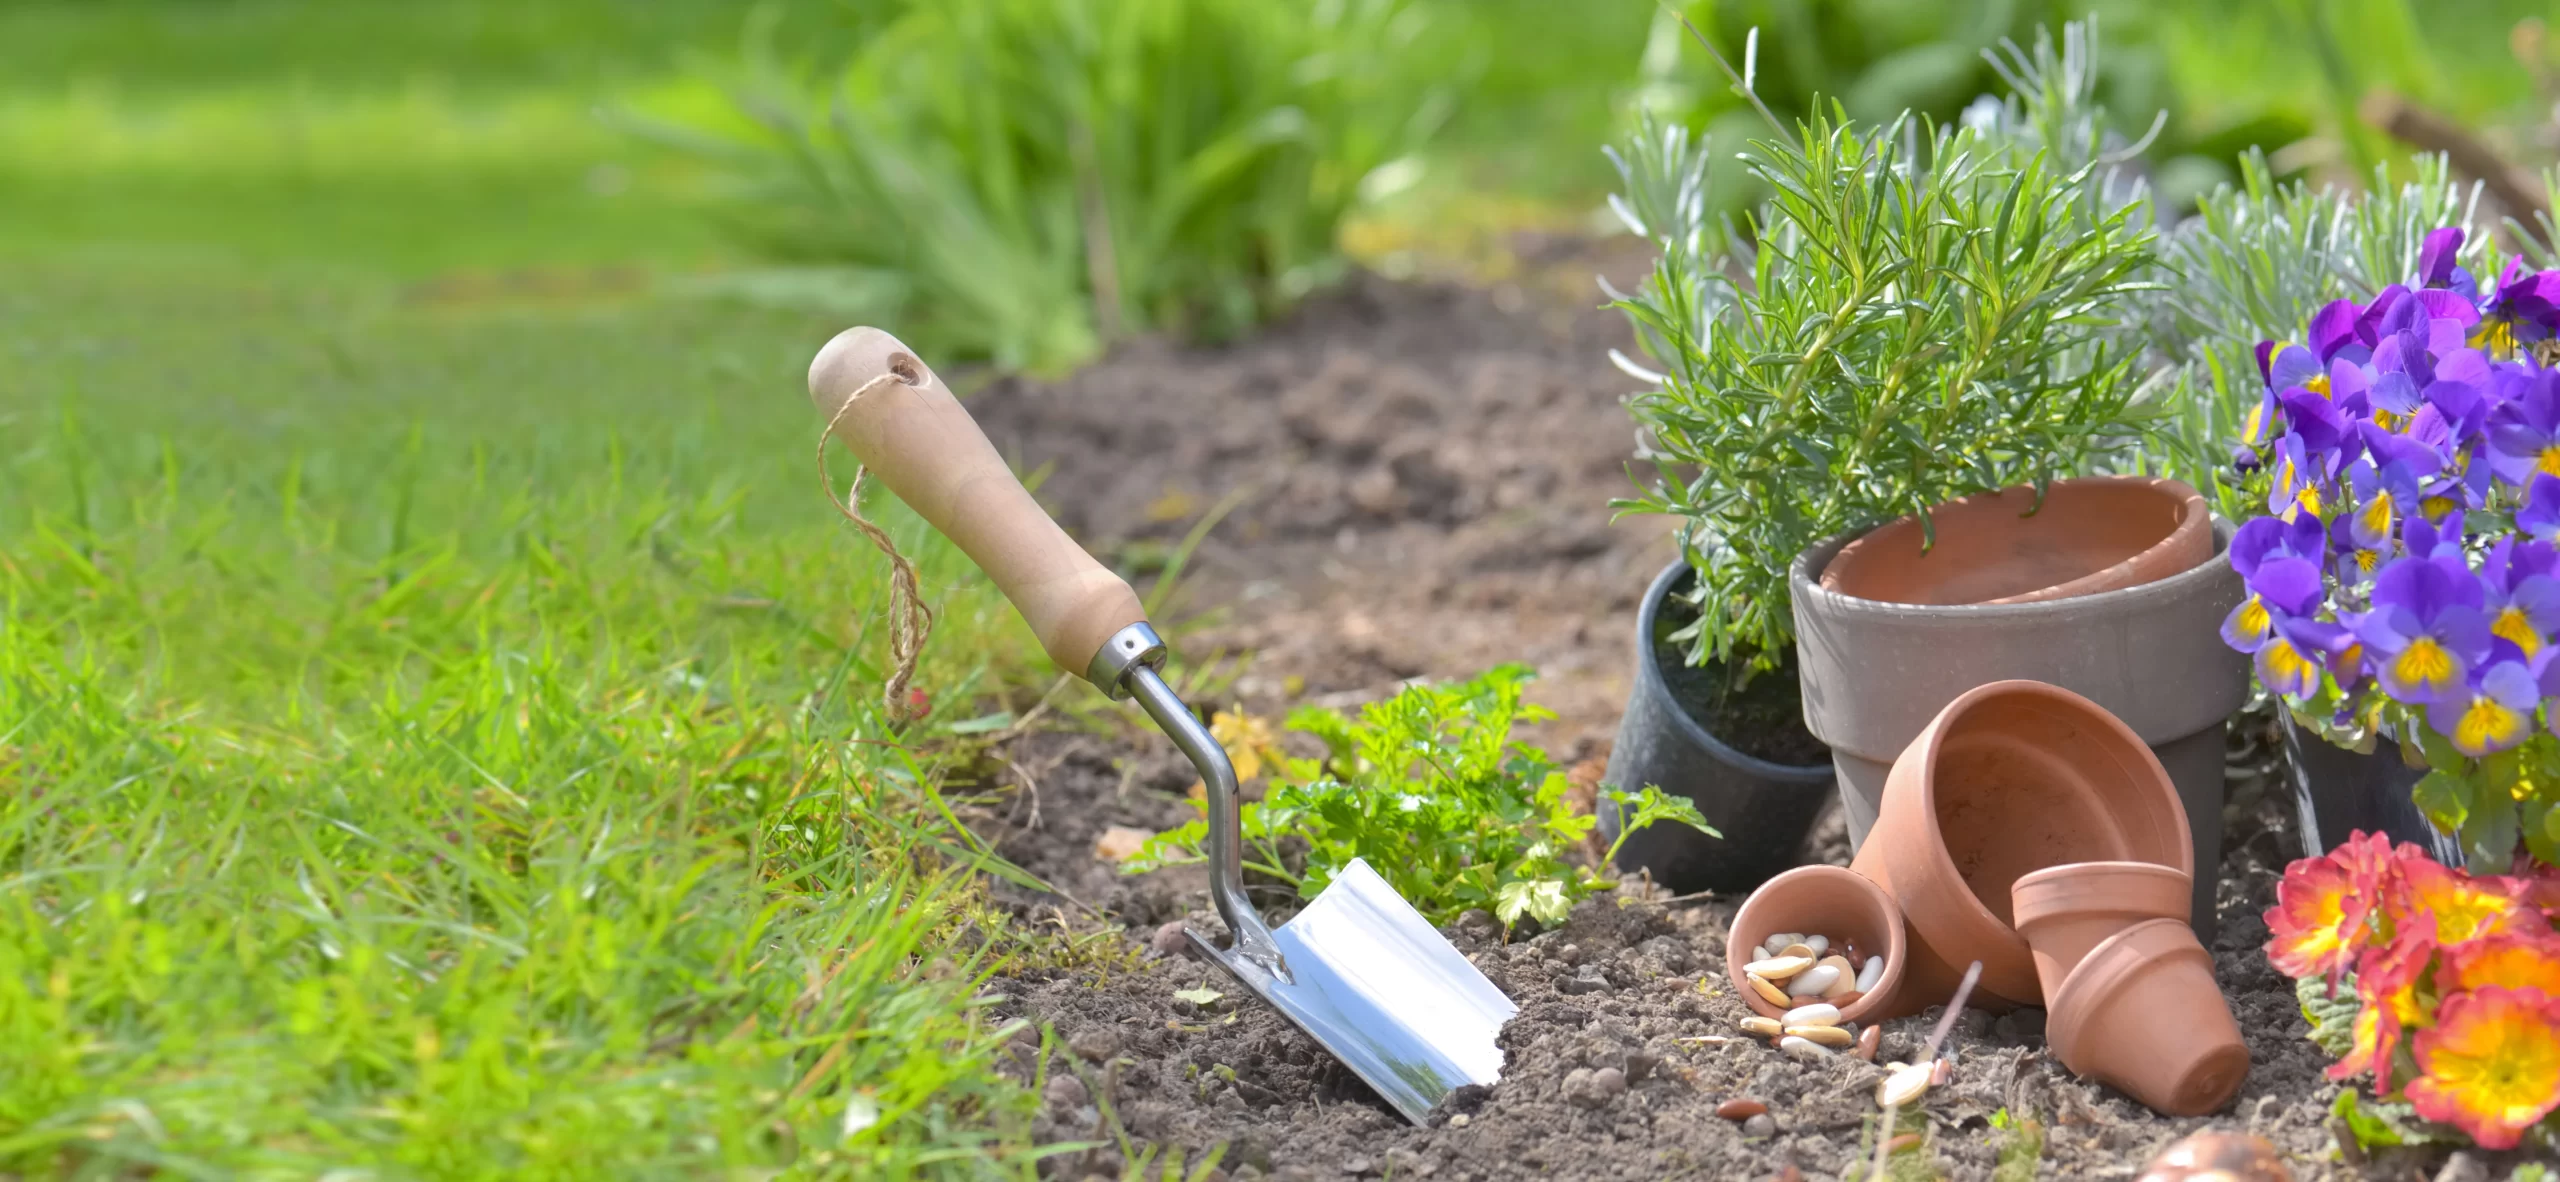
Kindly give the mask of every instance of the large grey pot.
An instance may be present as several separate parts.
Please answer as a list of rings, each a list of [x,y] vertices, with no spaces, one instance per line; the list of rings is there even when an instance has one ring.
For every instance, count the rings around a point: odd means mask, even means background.
[[[2224,556],[2233,532],[2229,523],[2216,520],[2213,556],[2182,574],[2122,590],[2043,602],[1944,606],[1889,603],[1851,597],[1822,588],[1818,575],[1854,534],[1830,539],[1800,554],[1790,572],[1803,698],[1809,730],[1833,748],[1833,763],[1853,848],[1875,822],[1890,765],[1950,700],[1982,684],[2011,678],[2041,681],[2075,691],[2116,715],[2153,749],[2177,788],[2191,828],[2195,859],[2194,925],[2210,938],[2222,834],[2225,723],[2246,699],[2250,675],[2247,659],[2220,639],[2219,625],[2246,592]]]

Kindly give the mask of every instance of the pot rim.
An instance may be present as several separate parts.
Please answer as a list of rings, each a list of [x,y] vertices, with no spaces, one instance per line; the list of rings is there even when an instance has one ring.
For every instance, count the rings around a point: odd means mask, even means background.
[[[2182,905],[2190,899],[2195,875],[2161,863],[2131,860],[2104,860],[2054,865],[2022,875],[2011,885],[2013,919],[2021,933],[2030,922],[2076,908],[2054,908],[2047,904],[2047,896],[2058,898],[2069,893],[2068,887],[2092,879],[2117,879],[2125,877],[2166,878],[2175,880],[2175,891]],[[2123,910],[2120,905],[2106,910]]]
[[[1651,583],[1639,608],[1635,634],[1638,685],[1635,692],[1657,694],[1677,708],[1666,712],[1683,738],[1732,766],[1767,779],[1811,785],[1830,782],[1835,773],[1830,760],[1804,765],[1779,764],[1740,752],[1703,727],[1670,691],[1658,663],[1653,636],[1658,610],[1677,581],[1692,570],[1684,556],[1673,560]]]
[[[1947,904],[1953,913],[1945,918],[1973,943],[1993,945],[2014,955],[2002,958],[2009,967],[2001,970],[1986,960],[1983,985],[1995,994],[2017,1002],[2034,998],[2031,945],[2013,924],[2003,922],[1964,879],[1947,850],[1938,815],[1936,766],[1950,727],[1984,699],[2021,693],[2071,708],[2112,733],[2120,745],[2159,770],[2157,758],[2135,732],[2111,712],[2065,688],[2038,681],[2015,679],[1986,683],[1957,696],[1945,706],[1915,740],[1920,771],[1915,798],[1909,802],[1925,840],[1880,846],[1877,853],[1889,877],[1912,891],[1923,883],[1952,881],[1958,884]],[[2184,805],[2171,784],[2166,795],[2179,834],[2191,833]],[[2172,867],[2193,875],[2191,843],[2182,839],[2175,846],[2186,867]],[[1931,873],[1897,873],[1897,866]]]
[[[2046,500],[2062,489],[2120,486],[2160,495],[2176,508],[2176,519],[2169,530],[2152,543],[2100,569],[2069,580],[1972,605],[1912,605],[1904,606],[1992,606],[2079,598],[2105,593],[2074,590],[2098,582],[2112,571],[2141,562],[2144,558],[2167,550],[2200,526],[2208,536],[2212,535],[2214,519],[2210,505],[2196,488],[2173,478],[2132,473],[2099,473],[2059,478],[2048,482],[2044,493]],[[1918,514],[1906,514],[1860,532],[1825,562],[1823,569],[1812,573],[1819,586],[1848,545],[1917,519]],[[1947,507],[2034,489],[2033,483],[2020,483],[1953,498],[1932,508],[1932,513]],[[2187,573],[2181,569],[2166,577]]]
[[[1747,945],[1737,945],[1735,936],[1754,899],[1770,887],[1800,876],[1814,878],[1842,875],[1855,880],[1860,895],[1879,902],[1886,921],[1886,946],[1880,953],[1887,963],[1875,988],[1852,1005],[1841,1009],[1843,1023],[1860,1021],[1896,995],[1908,961],[1909,936],[1905,919],[1894,897],[1870,879],[1844,867],[1816,863],[1792,868],[1770,879],[1746,898],[1727,927],[1726,956],[1728,979],[1745,1005],[1762,1016],[1776,1018],[1783,1014],[1754,991],[1745,980]]]
[[[1819,615],[1892,619],[1902,626],[1952,625],[1970,628],[2003,623],[2042,623],[2063,616],[2133,610],[2154,601],[2174,601],[2207,592],[2214,583],[2237,579],[2226,557],[2237,528],[2223,516],[2212,515],[2213,547],[2207,559],[2184,571],[2150,582],[2099,593],[2025,602],[1946,605],[1905,604],[1854,597],[1822,586],[1819,575],[1841,548],[1890,522],[1837,534],[1809,546],[1790,564],[1789,586],[1795,605]]]

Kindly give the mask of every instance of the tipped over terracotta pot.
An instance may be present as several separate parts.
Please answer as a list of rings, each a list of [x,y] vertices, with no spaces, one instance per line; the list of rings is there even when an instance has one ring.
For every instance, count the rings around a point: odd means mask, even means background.
[[[1951,992],[1970,960],[1984,963],[1979,990],[1998,1002],[2033,1004],[2043,996],[2031,951],[2012,923],[2012,885],[2031,872],[2068,863],[2110,861],[2150,862],[2192,874],[2192,853],[2184,808],[2160,761],[2121,720],[2077,694],[2039,681],[2001,681],[1975,688],[1951,701],[1904,751],[1889,773],[1878,818],[1852,865],[1892,895],[1903,912],[1911,943],[1902,989],[1926,1005]]]
[[[2041,993],[2049,1005],[2070,973],[2097,944],[2138,923],[2165,918],[2188,922],[2192,875],[2153,863],[2109,861],[2065,864],[2023,875],[2011,888],[2013,924],[2031,949]]]
[[[2050,1007],[2047,1032],[2050,1049],[2073,1072],[2108,1083],[2162,1114],[2188,1116],[2210,1113],[2229,1101],[2245,1080],[2250,1064],[2248,1050],[2213,974],[2212,960],[2185,923],[2165,919],[2142,922],[2100,943],[2066,979]]]
[[[1837,946],[1854,945],[1863,955],[1881,955],[1886,963],[1879,980],[1854,1003],[1840,1008],[1843,1022],[1878,1021],[1916,1011],[1931,1002],[1903,1006],[1901,988],[1907,945],[1903,917],[1891,898],[1872,881],[1850,870],[1831,865],[1807,865],[1776,875],[1753,892],[1737,912],[1727,932],[1728,976],[1740,999],[1763,1016],[1777,1018],[1785,1011],[1759,995],[1747,982],[1744,966],[1756,958],[1756,949],[1772,935],[1783,932],[1825,935]]]
[[[1820,575],[1823,587],[1849,596],[1883,602],[1928,605],[2028,603],[2081,596],[2149,583],[2193,568],[2212,554],[2213,533],[2209,508],[2200,493],[2182,482],[2141,476],[2085,476],[2051,482],[2039,506],[2033,487],[2021,486],[1955,499],[1930,510],[1927,532],[1917,515],[1872,530],[1841,548]]]

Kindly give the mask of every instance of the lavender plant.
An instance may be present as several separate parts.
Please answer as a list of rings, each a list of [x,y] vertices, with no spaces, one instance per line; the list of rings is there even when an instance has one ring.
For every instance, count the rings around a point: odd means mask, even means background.
[[[1705,220],[1706,144],[1650,124],[1614,159],[1626,186],[1614,209],[1661,250],[1654,271],[1636,293],[1610,293],[1633,323],[1645,361],[1620,365],[1652,386],[1630,402],[1656,476],[1619,510],[1674,515],[1695,580],[1696,624],[1680,636],[1693,663],[1722,663],[1737,683],[1778,664],[1793,635],[1786,569],[1798,552],[1832,534],[1927,509],[1957,495],[2022,483],[2041,486],[2140,431],[2149,408],[2136,405],[2144,279],[2156,261],[2151,216],[2138,187],[2119,188],[2096,121],[2053,116],[2050,103],[2087,100],[2075,78],[2047,87],[2045,54],[2005,61],[2038,88],[2021,96],[2016,115],[1949,129],[1902,118],[1880,128],[1855,128],[1837,108],[1786,137],[1751,143],[1742,160],[1775,194],[1739,235]],[[2085,34],[2067,30],[2066,44],[2086,46]]]
[[[2431,770],[2415,789],[2416,804],[2443,830],[2458,834],[2474,870],[2504,872],[2520,840],[2539,860],[2560,863],[2560,741],[2548,728],[2560,715],[2560,548],[2560,346],[2560,270],[2532,271],[2518,260],[2486,286],[2461,264],[2465,230],[2446,226],[2424,237],[2412,272],[2365,302],[2338,298],[2310,315],[2302,344],[2259,343],[2254,354],[2259,398],[2243,420],[2240,471],[2266,511],[2242,526],[2229,552],[2250,593],[2224,624],[2225,641],[2253,656],[2261,683],[2288,702],[2297,720],[2341,745],[2366,746],[2385,731],[2421,752]]]

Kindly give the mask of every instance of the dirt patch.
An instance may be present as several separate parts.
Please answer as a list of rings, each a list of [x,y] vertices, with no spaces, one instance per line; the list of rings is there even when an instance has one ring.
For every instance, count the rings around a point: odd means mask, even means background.
[[[1485,290],[1364,278],[1316,299],[1249,341],[1214,350],[1138,341],[1061,383],[1001,380],[968,397],[970,411],[1023,470],[1044,473],[1036,492],[1071,533],[1139,582],[1215,507],[1237,498],[1198,548],[1173,611],[1177,654],[1255,653],[1233,696],[1263,711],[1306,700],[1349,702],[1386,695],[1405,678],[1471,675],[1502,661],[1528,662],[1544,675],[1530,695],[1564,716],[1543,734],[1564,752],[1573,737],[1612,731],[1630,682],[1633,606],[1673,551],[1662,519],[1611,521],[1610,500],[1629,494],[1635,430],[1619,401],[1635,384],[1608,365],[1607,350],[1629,345],[1622,316],[1602,309],[1583,266],[1579,303],[1515,286]]]
[[[1132,1148],[1178,1146],[1191,1156],[1223,1144],[1229,1177],[1628,1178],[1777,1176],[1791,1164],[1806,1178],[1856,1177],[1873,1149],[1879,1068],[1841,1055],[1812,1064],[1786,1057],[1735,1029],[1747,1011],[1720,974],[1730,899],[1665,903],[1625,894],[1586,901],[1563,928],[1506,945],[1489,919],[1465,919],[1444,933],[1522,1007],[1503,1035],[1505,1078],[1486,1094],[1455,1103],[1437,1128],[1410,1127],[1311,1041],[1208,964],[1152,950],[1112,967],[1028,971],[995,983],[1003,1012],[1055,1030],[1044,1078],[1073,1074],[1079,1083],[1052,1089],[1041,1132],[1052,1140],[1100,1140],[1106,1147],[1056,1160],[1052,1177],[1118,1174]],[[2289,982],[2265,964],[2262,913],[2293,847],[2272,800],[2260,800],[2241,817],[2224,861],[2216,971],[2249,1042],[2254,1065],[2242,1094],[2224,1112],[2202,1119],[2163,1119],[2111,1089],[2075,1079],[2045,1052],[2041,1010],[1963,1014],[1950,1040],[1956,1076],[1901,1128],[1922,1133],[1919,1160],[1942,1178],[1986,1178],[2013,1141],[2001,1121],[2035,1121],[2044,1135],[2040,1177],[2121,1178],[2172,1140],[2203,1128],[2242,1128],[2273,1140],[2301,1179],[2430,1177],[2442,1154],[2349,1165],[2332,1160],[2326,1056],[2310,1043]],[[1882,1058],[1911,1057],[1940,1011],[1886,1023]],[[1775,1129],[1760,1137],[1714,1114],[1717,1105],[1739,1096],[1765,1103]],[[1013,1068],[1027,1078],[1045,1068],[1038,1038],[1027,1034],[1014,1048]],[[1186,896],[1178,886],[1133,888],[1159,908]],[[1176,994],[1205,988],[1223,995],[1204,1007]],[[1196,912],[1192,922],[1214,932],[1215,920]]]
[[[1185,602],[1213,606],[1176,635],[1184,652],[1252,652],[1231,693],[1259,714],[1304,701],[1344,704],[1384,695],[1407,677],[1469,675],[1500,661],[1527,661],[1548,673],[1536,695],[1562,715],[1535,735],[1585,780],[1595,777],[1630,681],[1634,606],[1671,551],[1662,521],[1607,522],[1632,445],[1619,378],[1599,360],[1626,332],[1613,315],[1524,294],[1366,279],[1238,346],[1212,351],[1137,344],[1062,384],[998,383],[972,397],[971,408],[1024,467],[1047,470],[1041,497],[1088,546],[1130,568],[1146,568],[1223,498],[1242,496],[1199,550]],[[1226,1177],[1594,1178],[1856,1176],[1874,1141],[1876,1067],[1843,1057],[1812,1064],[1784,1057],[1734,1027],[1746,1013],[1719,972],[1734,899],[1660,900],[1630,891],[1584,903],[1562,929],[1508,942],[1481,916],[1451,927],[1448,936],[1522,1007],[1503,1035],[1505,1078],[1425,1129],[1409,1126],[1284,1019],[1159,935],[1176,919],[1216,932],[1197,867],[1129,878],[1094,853],[1110,829],[1162,830],[1195,815],[1189,770],[1162,740],[1133,726],[1121,734],[1036,733],[1006,745],[986,776],[1007,791],[979,821],[1004,853],[1074,898],[1005,891],[1026,919],[1124,934],[991,983],[999,1011],[1056,1033],[1051,1043],[1028,1031],[1010,1052],[1013,1070],[1044,1083],[1043,1135],[1103,1146],[1047,1160],[1050,1177],[1117,1176],[1136,1154],[1222,1150]],[[1906,1177],[1985,1178],[2014,1142],[2001,1116],[2042,1128],[2040,1177],[2125,1178],[2174,1138],[2202,1128],[2247,1128],[2275,1142],[2300,1178],[2425,1178],[2443,1155],[2349,1165],[2332,1160],[2326,1057],[2309,1042],[2290,987],[2259,952],[2277,873],[2297,851],[2273,796],[2263,735],[2239,737],[2214,953],[2219,977],[2249,1040],[2254,1068],[2234,1105],[2209,1119],[2163,1119],[2113,1091],[2074,1079],[2044,1051],[2041,1010],[1964,1014],[1951,1041],[1956,1075],[1906,1127],[1924,1133]],[[1803,860],[1846,862],[1846,832],[1835,812],[1815,827]],[[1936,1011],[1886,1024],[1884,1058],[1913,1054]],[[1761,1100],[1774,1127],[1761,1136],[1713,1113],[1735,1096]]]

